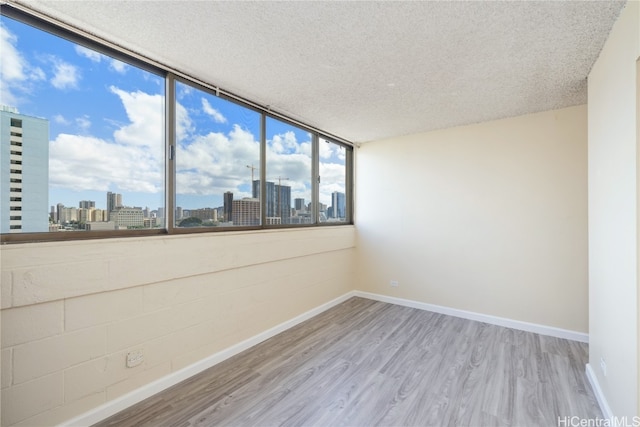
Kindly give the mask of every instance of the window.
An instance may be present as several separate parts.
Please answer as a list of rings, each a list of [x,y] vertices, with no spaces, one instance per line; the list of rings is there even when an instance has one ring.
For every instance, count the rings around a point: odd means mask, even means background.
[[[260,226],[260,197],[253,185],[260,172],[260,136],[261,117],[260,113],[215,95],[201,88],[178,81],[176,87],[176,200],[175,227],[231,227]]]
[[[315,216],[312,209],[295,210],[294,204],[297,199],[299,207],[312,201],[312,134],[309,132],[274,118],[268,117],[266,123],[267,134],[265,187],[266,217],[267,224],[275,225],[280,224],[313,224]]]
[[[0,202],[0,233],[3,241],[58,240],[79,238],[304,226],[351,222],[352,149],[351,145],[215,87],[149,63],[3,4],[1,4],[4,56],[21,58],[10,63],[18,69],[2,74],[3,104],[0,108],[0,192],[6,203]]]
[[[320,138],[319,147],[319,170],[320,178],[319,182],[320,202],[320,222],[346,222],[350,216],[348,210],[349,206],[347,200],[351,198],[347,196],[347,158],[350,152],[349,148],[342,145],[324,138]]]
[[[2,83],[8,93],[5,101],[13,104],[2,109],[2,145],[22,147],[21,151],[12,148],[10,162],[1,164],[3,171],[22,174],[23,190],[11,188],[11,192],[22,192],[23,215],[21,233],[49,232],[49,205],[77,207],[80,200],[95,200],[95,210],[107,212],[85,216],[87,222],[102,222],[101,230],[141,229],[138,220],[117,224],[110,221],[110,209],[132,208],[145,217],[147,228],[164,228],[164,158],[165,148],[164,125],[164,77],[106,54],[104,50],[97,50],[38,29],[12,19],[3,19],[3,30],[7,32],[8,54],[20,55],[19,73],[4,74]],[[67,217],[56,215],[52,221],[67,230],[86,230],[79,221],[67,222]],[[108,193],[119,194],[118,205],[109,205]],[[23,169],[8,170],[10,165],[21,165]],[[8,211],[3,211],[2,216],[6,218]],[[3,186],[10,180],[3,180]]]

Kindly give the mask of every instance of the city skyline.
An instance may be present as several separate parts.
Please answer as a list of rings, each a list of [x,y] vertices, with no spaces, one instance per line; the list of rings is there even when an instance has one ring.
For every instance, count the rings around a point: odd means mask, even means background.
[[[139,206],[127,205],[122,198],[122,194],[106,192],[107,206],[111,206],[112,210],[99,208],[94,200],[79,200],[76,206],[68,206],[62,203],[58,203],[50,206],[49,216],[53,223],[65,224],[71,222],[77,223],[110,221],[110,213],[122,209],[133,209],[143,211],[145,219],[156,218],[164,219],[164,207],[159,207],[155,209],[147,206]],[[233,192],[226,192],[224,196],[228,196],[222,206],[210,206],[188,209],[176,205],[175,219],[177,224],[180,220],[195,216],[200,217],[207,211],[216,211],[215,215],[206,215],[206,219],[211,219],[217,222],[229,222],[229,218],[233,218],[232,204],[242,200],[252,200],[259,201],[259,197],[244,197],[240,199],[233,199]],[[294,201],[296,207],[289,207],[288,212],[277,212],[277,202],[271,205],[272,212],[269,211],[269,203],[264,203],[268,210],[265,214],[268,224],[286,224],[288,219],[299,215],[304,216],[310,214],[309,210],[311,203],[306,204],[304,199],[299,198]],[[344,219],[346,215],[344,202],[346,194],[335,191],[332,195],[332,202],[338,204],[328,206],[320,203],[318,207],[319,213],[326,218],[335,218]],[[94,219],[92,215],[82,214],[82,211],[104,213],[101,219]],[[259,189],[259,180],[254,180],[254,195]],[[281,190],[284,194],[291,189],[283,185]],[[274,198],[279,185],[273,185]],[[283,210],[287,206],[286,202],[281,204]],[[276,223],[274,218],[280,218]],[[161,226],[157,222],[154,226]],[[337,210],[333,207],[337,205]]]
[[[0,103],[16,107],[21,114],[46,118],[50,122],[49,151],[49,204],[76,205],[79,200],[96,200],[96,208],[107,209],[106,202],[101,195],[109,191],[122,194],[135,206],[163,207],[165,175],[164,156],[164,78],[5,17],[0,26],[3,81]],[[252,174],[260,175],[254,165],[260,165],[260,113],[178,81],[176,85],[176,139],[177,143],[176,204],[185,209],[224,206],[224,192],[231,191],[238,197],[252,197]],[[300,198],[311,199],[311,135],[308,131],[267,116],[267,171],[267,182],[285,177],[291,189],[291,199]],[[321,140],[319,144],[321,185],[319,202],[329,205],[332,191],[345,191],[345,149],[339,145]]]

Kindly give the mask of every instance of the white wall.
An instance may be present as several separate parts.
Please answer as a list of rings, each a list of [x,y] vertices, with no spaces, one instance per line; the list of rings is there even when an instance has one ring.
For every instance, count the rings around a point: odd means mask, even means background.
[[[2,329],[2,426],[50,426],[76,416],[177,371],[347,293],[353,289],[355,230],[350,226],[306,229],[66,242],[1,245]],[[133,368],[125,368],[126,352],[141,348],[146,356],[143,364]]]
[[[360,290],[585,333],[588,325],[587,302],[587,130],[586,105],[364,144],[357,151],[357,225]],[[388,286],[391,279],[400,281],[397,289]]]
[[[640,53],[640,8],[638,2],[630,1],[620,15],[588,79],[589,107],[589,297],[590,365],[614,416],[638,416],[638,255],[638,166],[636,62]],[[601,357],[605,360],[607,371],[606,377],[600,367]]]

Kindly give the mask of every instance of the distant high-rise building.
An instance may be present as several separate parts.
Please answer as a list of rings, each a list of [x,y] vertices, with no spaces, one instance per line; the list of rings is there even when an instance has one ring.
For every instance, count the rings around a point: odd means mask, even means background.
[[[264,203],[267,217],[275,217],[276,207],[276,196],[275,183],[267,181],[265,190],[266,194],[265,196],[266,198]],[[252,194],[253,198],[260,200],[261,196],[261,180],[254,180],[252,187]]]
[[[59,219],[60,224],[67,224],[73,222],[78,222],[78,208],[74,207],[63,207],[58,211]]]
[[[266,208],[266,217],[273,218],[277,217],[281,219],[281,224],[288,224],[291,213],[291,187],[289,186],[277,185],[272,182],[266,181],[266,199],[264,204]],[[252,193],[254,198],[259,199],[260,193],[260,180],[254,180],[253,183]]]
[[[83,200],[79,202],[79,208],[84,209],[88,209],[95,208],[95,201],[94,201]]]
[[[109,213],[109,221],[115,224],[116,229],[131,228],[140,228],[144,226],[144,214],[141,208],[131,208],[121,207],[117,208]]]
[[[63,210],[64,206],[62,203],[58,203],[56,206],[56,214],[55,221],[56,223],[60,223],[62,208]]]
[[[109,220],[109,214],[106,210],[96,209],[93,212],[92,221],[95,222],[108,222]]]
[[[123,207],[122,200],[122,195],[118,193],[108,192],[107,193],[107,209],[106,209],[109,213],[117,209],[118,208]]]
[[[304,198],[296,198],[294,201],[294,206],[296,211],[300,212],[304,212],[306,211],[306,207]]]
[[[245,198],[238,200],[233,200],[232,217],[233,226],[251,226],[260,225],[260,203],[258,199],[254,198]]]
[[[83,223],[91,222],[92,220],[93,212],[96,208],[79,208],[77,211],[78,222]]]
[[[275,185],[277,194],[276,204],[277,208],[276,215],[281,218],[283,224],[289,224],[291,216],[291,187],[289,186]]]
[[[0,217],[0,232],[5,233],[38,232],[49,232],[49,223],[47,211],[48,201],[49,149],[49,122],[45,119],[19,114],[15,108],[0,106],[0,204],[1,208]]]
[[[223,221],[232,221],[233,203],[233,193],[229,191],[228,191],[224,193],[223,217]]]
[[[338,192],[332,192],[332,204],[331,209],[328,213],[328,216],[334,218],[342,218],[340,219],[346,218],[346,197],[344,193]]]
[[[216,208],[218,221],[226,221],[224,210],[224,206],[221,206]]]

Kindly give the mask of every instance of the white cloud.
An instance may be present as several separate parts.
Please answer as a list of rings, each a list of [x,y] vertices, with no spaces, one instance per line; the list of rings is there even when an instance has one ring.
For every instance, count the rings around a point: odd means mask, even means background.
[[[115,132],[114,135],[115,139],[122,144],[143,147],[155,147],[159,141],[163,141],[164,137],[164,98],[160,95],[151,95],[141,91],[131,92],[127,92],[114,86],[110,87],[111,92],[119,96],[123,104],[130,123]],[[161,150],[162,157],[164,150]]]
[[[320,138],[319,145],[319,154],[320,158],[319,171],[321,179],[319,187],[319,198],[321,203],[331,206],[331,194],[334,192],[340,192],[345,193],[346,184],[345,179],[346,170],[345,166],[346,154],[346,149],[338,144]]]
[[[114,71],[121,74],[127,73],[128,65],[123,62],[82,46],[76,44],[75,49],[76,53],[79,55],[89,59],[94,62],[99,63],[104,60],[109,62],[109,68]]]
[[[340,145],[329,141],[323,138],[319,138],[319,155],[321,159],[329,159],[333,157],[342,161],[346,160],[346,149]]]
[[[95,137],[64,134],[60,134],[50,143],[50,185],[57,187],[63,187],[77,191],[88,190],[106,191],[115,187],[122,191],[134,191],[155,193],[162,189],[162,175],[161,168],[147,152],[137,147],[126,146],[103,140]]]
[[[56,123],[63,125],[69,125],[71,122],[65,118],[65,117],[60,114],[56,114],[58,115],[53,116],[53,121]]]
[[[89,135],[60,134],[50,143],[50,182],[52,186],[75,190],[126,191],[157,193],[164,190],[164,97],[139,91],[129,92],[112,85],[110,92],[119,98],[126,112],[127,122],[117,126],[112,139],[100,138]],[[259,165],[260,145],[257,136],[235,124],[228,133],[213,132],[197,135],[187,109],[178,103],[176,109],[178,120],[176,128],[178,139],[176,182],[178,195],[220,196],[227,191],[232,191],[235,198],[252,196],[246,190],[251,178],[251,171],[246,165]],[[310,141],[298,142],[293,131],[276,135],[267,147],[267,181],[277,182],[279,177],[283,178],[282,185],[291,186],[291,199],[304,198],[308,203],[311,199],[311,172]],[[344,166],[329,159],[320,163],[321,183],[321,201],[326,204],[332,191],[344,191]],[[91,124],[88,116],[75,118],[72,123],[83,125],[87,132]],[[56,122],[70,124],[70,120],[60,115],[53,118]]]
[[[345,168],[343,165],[334,163],[323,163],[321,162],[319,166],[319,171],[321,179],[319,187],[319,196],[320,202],[331,206],[331,194],[335,191],[345,193],[346,184],[345,181]]]
[[[187,139],[195,129],[192,121],[186,108],[180,103],[176,102],[176,137],[178,141],[183,141]]]
[[[46,80],[46,75],[44,71],[40,68],[38,67],[32,67],[34,68],[30,68],[28,74],[29,72],[28,79],[31,80],[37,81],[40,80]]]
[[[103,59],[104,55],[100,54],[100,53],[82,46],[76,44],[75,49],[75,50],[78,55],[82,56],[91,60],[91,61],[99,63]]]
[[[2,61],[0,64],[3,80],[8,81],[20,81],[26,79],[25,69],[27,66],[26,60],[22,56],[15,46],[17,42],[17,37],[8,31],[4,26],[0,26],[0,45],[2,53]]]
[[[28,62],[22,55],[17,48],[18,38],[3,25],[0,24],[0,52],[2,52],[2,59],[0,62],[0,75],[2,75],[2,83],[0,86],[0,99],[3,104],[14,106],[19,106],[20,97],[19,93],[30,93],[30,83],[45,79],[45,75],[43,70],[39,68],[31,66]]]
[[[129,191],[155,193],[162,192],[164,184],[163,100],[161,95],[151,95],[140,92],[127,92],[111,86],[111,92],[120,98],[126,110],[130,122],[114,132],[112,141],[88,135],[79,135],[59,134],[50,144],[50,184],[55,187],[63,187],[77,191],[88,190],[106,191],[110,189],[125,192]],[[75,124],[90,127],[89,117],[76,118]],[[60,120],[65,120],[61,115]]]
[[[91,126],[91,121],[90,121],[88,116],[84,114],[84,116],[76,118],[75,120],[76,124],[80,129],[83,132],[88,132]]]
[[[208,115],[213,118],[213,120],[217,123],[226,123],[227,119],[217,110],[211,106],[207,99],[203,98],[202,99],[202,107],[204,112]]]
[[[127,64],[121,61],[115,59],[111,59],[110,64],[110,69],[111,69],[116,72],[121,74],[125,74],[128,68]]]
[[[289,179],[282,181],[282,185],[286,185],[291,187],[291,197],[292,203],[295,198],[304,198],[308,203],[311,199],[311,141],[306,141],[298,142],[294,132],[290,131],[283,134],[274,135],[271,141],[268,141],[266,157],[267,161],[267,166],[266,177],[268,181],[277,183],[279,177]]]
[[[80,73],[77,67],[58,58],[53,58],[53,68],[54,76],[51,80],[51,84],[58,89],[63,89],[76,88],[80,77]]]
[[[251,171],[246,165],[259,163],[259,143],[251,133],[236,125],[228,135],[221,133],[212,133],[196,136],[190,144],[180,144],[176,154],[177,170],[177,193],[182,194],[213,195],[221,195],[228,190],[239,194],[237,187],[242,184],[248,184],[251,179]]]
[[[293,131],[288,131],[287,133],[274,135],[272,139],[269,143],[269,145],[275,154],[276,153],[297,152],[299,149],[295,134]]]
[[[194,90],[191,86],[181,83],[177,82],[179,83],[176,86],[176,95],[178,99],[182,99],[192,94]]]

